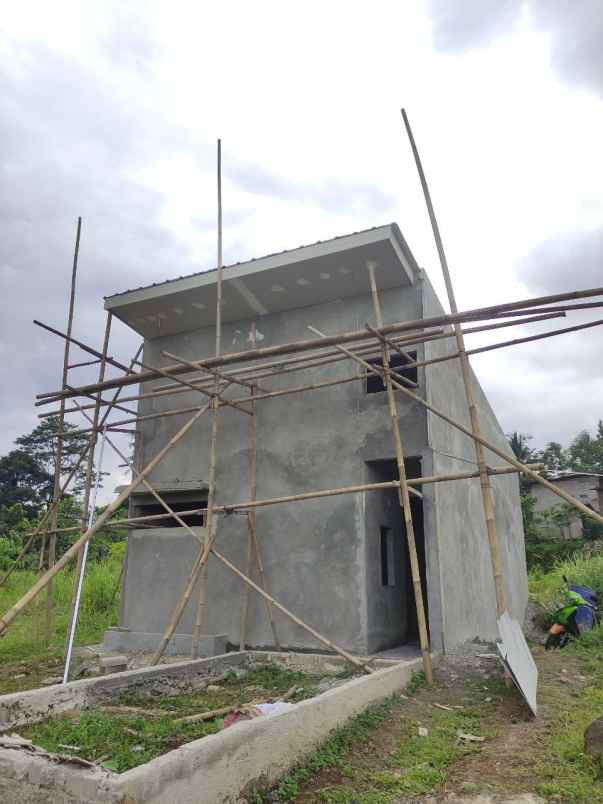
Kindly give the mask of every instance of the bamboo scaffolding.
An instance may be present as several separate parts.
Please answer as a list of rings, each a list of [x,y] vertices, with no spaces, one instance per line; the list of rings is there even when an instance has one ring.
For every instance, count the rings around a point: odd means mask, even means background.
[[[240,376],[249,376],[253,379],[274,376],[295,371],[302,371],[312,367],[325,365],[346,360],[336,349],[323,351],[319,356],[321,360],[305,365],[300,365],[284,371],[267,371],[254,377],[253,373],[260,369],[266,369],[272,367],[286,366],[290,363],[301,363],[309,360],[305,356],[262,364],[260,366],[221,373],[225,379],[235,375]],[[533,316],[516,320],[498,322],[464,329],[463,333],[467,335],[507,327],[537,322],[565,316],[565,312],[561,311]],[[427,330],[424,336],[419,337],[395,336],[389,339],[393,343],[405,342],[409,345],[416,345],[438,339],[454,337],[454,333],[440,329]],[[164,386],[160,386],[151,392],[128,396],[122,398],[122,402],[129,402],[188,392],[186,389],[175,383]],[[357,354],[378,353],[378,347],[372,344],[355,350]],[[57,410],[38,414],[38,418],[46,418],[57,414]],[[66,413],[78,412],[78,407],[66,408]],[[92,409],[94,405],[83,405],[84,409]],[[101,405],[109,405],[109,400],[102,400]],[[334,357],[334,360],[321,359]],[[186,411],[192,410],[187,407]]]
[[[59,504],[66,490],[76,475],[92,444],[92,439],[90,439],[82,452],[78,457],[77,463],[74,465],[62,487],[60,495],[57,501],[53,502],[46,512],[37,528],[30,534],[28,534],[28,540],[15,560],[7,572],[0,581],[0,587],[5,583],[26,553],[36,537],[46,532],[42,530],[46,521],[52,514]],[[107,403],[109,405],[98,428],[102,428],[112,409],[112,406],[120,395],[122,389],[117,389],[112,400]],[[70,528],[54,529],[54,533],[82,531],[79,527]],[[141,343],[134,359],[137,358],[143,347]]]
[[[83,545],[88,541],[102,528],[112,515],[128,498],[133,490],[142,482],[142,478],[146,478],[168,453],[192,427],[209,406],[206,406],[189,419],[182,427],[154,457],[141,472],[117,497],[103,512],[94,523],[63,555],[32,587],[29,591],[18,600],[0,619],[0,636],[4,635],[10,624],[23,610],[27,605],[33,601],[46,586],[50,580],[58,574],[78,552]]]
[[[557,486],[540,475],[528,465],[522,463],[481,436],[478,436],[465,426],[397,382],[392,378],[392,385],[408,397],[446,422],[486,448],[491,452],[565,501],[577,510],[593,519],[603,525],[603,517]],[[387,372],[374,365],[370,364],[340,344],[339,349],[353,360],[374,374],[384,377],[386,373],[392,374],[391,369]]]
[[[381,334],[386,335],[414,330],[425,330],[432,327],[468,322],[475,322],[491,318],[496,314],[538,306],[559,301],[566,301],[603,295],[603,287],[521,300],[500,305],[478,308],[453,315],[444,315],[428,318],[390,324],[380,329]],[[305,352],[319,347],[321,339],[311,339],[229,354],[200,361],[190,361],[202,363],[204,367],[219,367],[269,357]],[[104,382],[78,388],[78,392],[70,391],[65,393],[54,391],[36,395],[38,401],[36,405],[58,402],[61,397],[70,398],[79,394],[113,389],[125,385],[130,385],[158,379],[157,372],[139,372],[134,376],[118,377]],[[365,340],[371,336],[364,330],[355,330],[326,337],[323,341],[325,346],[331,346]],[[168,366],[164,369],[177,374],[191,372],[188,366]]]
[[[101,392],[98,392],[92,421],[91,444],[88,454],[85,478],[83,505],[82,534],[91,526],[94,511],[90,507],[90,500],[92,487],[99,419],[100,419],[100,404]],[[84,547],[78,552],[74,586],[71,599],[69,623],[65,657],[66,657],[66,673],[68,673],[68,662],[70,651],[69,643],[73,640],[71,635],[74,630],[78,604],[84,569],[84,561],[87,551]],[[107,312],[105,331],[99,367],[99,382],[103,381],[107,363],[106,358],[108,351],[112,321],[112,312]]]
[[[354,375],[348,377],[302,385],[255,395],[253,398],[254,402],[270,399],[302,392],[335,386],[364,379],[364,375]],[[527,337],[493,344],[466,351],[468,355],[474,355],[531,341],[551,337],[601,325],[603,320],[597,321]],[[142,415],[116,421],[111,424],[111,428],[121,427],[128,424],[137,423],[158,418],[168,417],[196,411],[199,406],[191,406]],[[415,367],[421,367],[458,358],[458,352],[425,361],[412,361],[399,368],[406,370]],[[392,343],[390,339],[381,335],[377,329],[367,326],[369,332],[379,338],[383,338],[388,345]],[[251,395],[231,400],[236,403],[244,403],[252,401]],[[90,428],[72,431],[72,436],[90,433]],[[402,381],[406,380],[396,372],[395,376]]]
[[[216,513],[233,513],[259,507],[264,507],[284,503],[296,502],[311,499],[370,491],[386,490],[392,488],[397,489],[400,483],[396,480],[370,484],[361,484],[350,486],[310,492],[293,495],[221,505],[213,507]],[[442,482],[469,479],[480,477],[478,471],[441,475],[423,476],[416,478],[407,478],[407,486],[412,487]],[[112,520],[106,523],[105,528],[114,527],[121,528],[139,525],[152,524],[160,520],[172,518],[172,513],[139,516]],[[523,473],[515,467],[488,467],[488,473],[493,476]],[[206,510],[205,506],[177,512],[180,517],[204,514]],[[56,528],[55,533],[66,533],[80,531],[80,526]],[[534,471],[543,471],[544,464],[528,464],[527,466]],[[30,535],[40,535],[36,532]]]
[[[501,617],[508,607],[502,563],[499,546],[490,479],[486,470],[486,460],[483,446],[476,440],[474,444],[480,475],[480,485],[485,521],[489,544],[492,569],[497,605],[497,617]],[[406,111],[401,109],[402,117],[414,157],[428,212],[444,279],[451,313],[457,316],[458,308],[447,260],[427,182]],[[461,327],[455,322],[454,329],[472,432],[476,436],[481,436],[481,429],[470,366]]]
[[[209,368],[204,371],[211,374],[216,378],[220,379],[229,383],[239,384],[252,390],[255,390],[258,386],[250,382],[243,380],[232,374],[230,376],[215,369],[209,369]],[[199,366],[191,362],[186,359],[164,350],[162,350],[161,354],[184,365],[188,365],[193,370],[197,371]],[[252,330],[256,325],[252,324]]]
[[[399,479],[398,496],[404,522],[409,555],[417,616],[420,646],[422,655],[425,678],[428,684],[433,683],[433,676],[426,616],[422,590],[421,576],[417,553],[409,491],[406,475],[404,450],[402,445],[396,399],[393,389],[391,375],[389,371],[389,350],[387,344],[382,344],[382,360],[385,371],[384,380],[387,394]],[[371,262],[367,264],[374,314],[377,326],[382,327],[383,323],[380,303],[375,276],[375,264]]]
[[[53,488],[53,512],[51,516],[51,528],[57,529],[58,523],[58,510],[62,495],[61,486],[61,481],[63,450],[63,441],[62,432],[64,427],[65,413],[65,400],[61,400],[58,421],[58,430]],[[71,336],[73,324],[77,273],[82,218],[78,216],[72,270],[67,321],[67,336]],[[46,614],[44,638],[46,645],[50,643],[53,626],[53,614],[54,602],[53,585],[52,580],[47,587]],[[62,377],[62,388],[66,387],[68,377],[70,350],[70,340],[66,339],[64,346],[64,351]],[[48,568],[52,567],[56,559],[56,535],[52,532],[49,537]]]
[[[38,326],[64,339],[77,346],[84,351],[94,355],[99,359],[96,362],[102,361],[103,357],[102,353],[96,350],[71,336],[37,320],[34,320],[33,323]],[[124,372],[129,373],[127,367],[113,358],[105,355],[105,362]],[[61,394],[57,392],[57,396],[61,396]]]
[[[467,350],[464,352],[467,356],[480,354],[498,349],[530,342],[579,331],[599,326],[603,324],[603,319],[600,319],[582,324],[516,339]],[[417,368],[435,364],[461,357],[458,351],[454,353],[422,361],[413,361],[403,366],[405,370],[412,368]],[[372,327],[367,325],[367,330],[374,334],[386,344],[391,345],[390,339],[381,335]]]

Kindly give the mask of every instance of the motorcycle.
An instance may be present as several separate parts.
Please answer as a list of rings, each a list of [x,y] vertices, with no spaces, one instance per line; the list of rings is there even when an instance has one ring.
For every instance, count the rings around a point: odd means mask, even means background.
[[[572,637],[579,638],[582,633],[592,630],[600,621],[600,614],[598,608],[598,595],[590,588],[585,586],[569,585],[567,578],[562,576],[567,587],[566,598],[563,605],[558,608],[552,615],[552,622],[545,645],[546,650],[565,647]]]

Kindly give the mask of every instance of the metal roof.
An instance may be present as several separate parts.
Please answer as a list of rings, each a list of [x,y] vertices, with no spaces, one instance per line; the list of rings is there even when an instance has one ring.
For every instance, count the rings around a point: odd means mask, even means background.
[[[263,316],[365,294],[368,290],[366,264],[368,260],[377,262],[377,282],[382,290],[413,285],[419,273],[419,268],[397,225],[393,223],[287,250],[225,267],[222,300],[222,322],[251,320]],[[212,269],[145,286],[109,296],[105,300],[105,307],[126,324],[147,339],[201,329],[215,322],[217,277],[217,269]]]
[[[239,261],[223,266],[223,270],[227,270],[243,264],[251,263],[273,257],[287,254],[321,244],[334,242],[356,235],[380,229],[383,226],[376,226],[343,235],[335,236],[324,241],[319,240],[309,244],[303,244],[293,248],[271,253],[244,261]],[[181,280],[210,273],[217,272],[217,267],[215,267],[192,273],[166,279],[160,282],[156,282],[117,292],[103,298],[108,301],[133,292],[150,288],[163,286]],[[414,269],[418,272],[419,268],[397,224],[394,222],[389,225],[398,237],[401,246],[414,265]]]

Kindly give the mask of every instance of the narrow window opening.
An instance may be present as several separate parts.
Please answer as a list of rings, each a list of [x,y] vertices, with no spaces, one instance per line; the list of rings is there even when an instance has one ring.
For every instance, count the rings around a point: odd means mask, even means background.
[[[381,576],[382,586],[387,587],[395,586],[394,555],[394,549],[393,534],[391,528],[380,526],[380,533],[381,570]]]
[[[417,356],[417,352],[409,352],[410,360],[398,353],[391,353],[389,360],[390,368],[395,369],[398,374],[411,381],[417,384],[418,378],[418,372],[416,366],[406,369],[404,367],[407,363],[416,361]],[[366,377],[366,393],[371,394],[385,392],[385,385],[381,375],[372,373],[368,373]],[[365,361],[377,367],[383,367],[383,362],[382,357]]]
[[[181,512],[194,511],[196,513],[188,513],[181,516],[182,521],[191,527],[205,527],[206,521],[207,498],[201,493],[176,492],[161,493],[162,497],[174,512],[180,514]],[[150,495],[136,495],[138,499],[134,499],[132,507],[132,517],[157,516],[157,519],[149,521],[147,525],[157,528],[172,528],[181,526],[175,519],[166,512],[165,508]]]

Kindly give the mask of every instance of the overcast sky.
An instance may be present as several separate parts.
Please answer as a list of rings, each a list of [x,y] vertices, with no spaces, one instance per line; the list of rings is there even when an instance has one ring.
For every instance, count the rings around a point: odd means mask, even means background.
[[[448,255],[460,309],[603,284],[603,21],[601,0],[420,0],[405,2],[135,2],[22,2],[5,7],[0,22],[0,165],[2,170],[0,260],[0,455],[10,451],[14,438],[35,426],[34,394],[59,386],[63,343],[41,333],[31,322],[35,317],[64,330],[76,218],[84,217],[75,334],[99,346],[104,320],[103,295],[215,266],[215,139],[223,138],[224,254],[227,263],[397,220],[418,261],[444,298],[439,266],[412,158],[401,125],[399,107],[407,108],[423,158]],[[555,439],[565,444],[582,428],[593,430],[602,414],[601,331],[588,332],[475,357],[474,366],[505,429],[532,433],[535,446]],[[111,353],[126,362],[139,341],[116,321]],[[571,323],[603,315],[573,315]],[[469,345],[479,345],[487,339],[475,335]],[[83,368],[71,381],[90,376]]]

